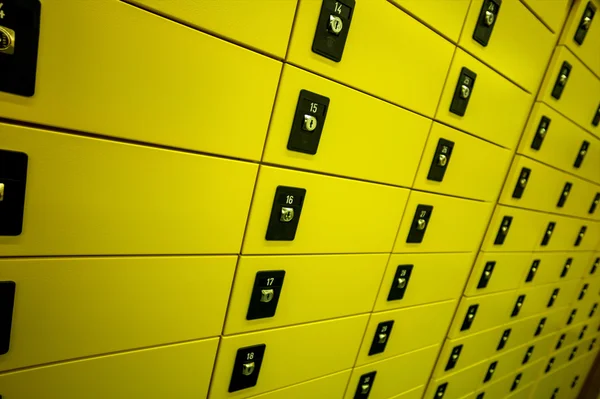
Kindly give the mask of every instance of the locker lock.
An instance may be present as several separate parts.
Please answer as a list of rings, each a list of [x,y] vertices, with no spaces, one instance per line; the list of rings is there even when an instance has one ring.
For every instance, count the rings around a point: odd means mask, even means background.
[[[15,31],[7,27],[0,26],[0,53],[11,55],[14,54],[15,42]]]
[[[556,223],[554,222],[549,222],[549,223],[543,237],[542,241],[541,246],[547,246],[549,242],[553,232],[554,227],[555,229]]]
[[[511,331],[511,329],[509,328],[504,331],[497,347],[497,351],[502,350],[505,346],[509,338]]]
[[[287,150],[313,155],[317,153],[318,147],[325,123],[330,103],[330,98],[305,90],[301,90],[299,96],[287,145]]]
[[[531,282],[534,278],[539,268],[540,263],[540,259],[536,259],[533,261],[527,276],[525,282]]]
[[[343,28],[343,22],[342,20],[339,16],[331,14],[329,17],[329,23],[328,25],[329,31],[337,36],[340,34]]]
[[[419,204],[416,209],[413,219],[412,224],[407,237],[406,242],[409,243],[421,243],[424,237],[428,223],[431,217],[433,210],[433,206],[427,205]]]
[[[577,309],[573,309],[571,312],[567,321],[567,325],[570,325],[573,321],[577,312]]]
[[[538,325],[534,334],[534,338],[536,336],[539,336],[542,332],[545,326],[545,323],[547,319],[546,317],[545,317],[541,319]]]
[[[574,37],[574,41],[579,45],[583,44],[585,38],[590,27],[596,11],[596,7],[589,1],[583,13]]]
[[[517,316],[520,312],[525,300],[526,296],[524,295],[519,295],[516,302],[511,314],[511,317],[513,317]]]
[[[397,268],[387,300],[389,301],[394,300],[401,300],[404,296],[409,282],[413,267],[413,265],[399,265]]]
[[[510,390],[511,392],[517,389],[518,386],[520,382],[522,377],[522,373],[518,373],[520,374],[517,374],[514,380]]]
[[[557,205],[558,208],[562,208],[565,204],[570,192],[572,187],[572,183],[568,182],[566,182],[564,186],[563,190],[559,198]]]
[[[562,278],[566,277],[567,274],[570,269],[572,264],[573,258],[569,257],[566,261],[560,276],[560,278]]]
[[[578,299],[578,300],[582,300],[584,297],[586,293],[589,286],[589,284],[584,284],[579,294]]]
[[[472,38],[480,44],[485,47],[488,43],[490,39],[492,31],[497,20],[501,4],[501,0],[484,0],[482,6]]]
[[[561,67],[560,72],[558,76],[552,91],[551,95],[556,99],[560,99],[563,91],[567,83],[572,67],[568,62],[564,61]]]
[[[533,345],[528,348],[524,357],[522,361],[522,365],[527,363],[530,359],[533,353],[535,347]]]
[[[587,226],[583,226],[581,227],[575,242],[574,245],[576,247],[580,245],[582,241],[587,230]]]
[[[288,223],[287,222],[293,221],[292,220],[294,216],[294,209],[292,208],[287,207],[283,207],[282,206],[281,211],[280,221]]]
[[[495,238],[494,245],[502,245],[504,242],[509,230],[510,226],[512,222],[512,216],[504,216],[501,223],[500,227]]]
[[[268,226],[265,239],[269,241],[293,241],[295,237],[306,193],[306,189],[292,187],[278,186],[276,190]]]
[[[578,152],[574,165],[575,168],[580,168],[588,151],[590,143],[588,141],[584,140]]]
[[[470,306],[469,307],[466,314],[462,324],[461,327],[460,331],[464,331],[470,329],[476,315],[478,308],[479,304],[475,304]]]
[[[318,123],[317,119],[314,116],[306,114],[304,116],[303,128],[305,131],[312,132],[317,128]]]
[[[261,291],[261,297],[260,301],[266,303],[271,302],[274,296],[274,290],[272,289],[264,289],[262,290]]]
[[[498,363],[498,361],[493,361],[489,366],[483,382],[485,383],[491,380],[492,378]]]
[[[467,106],[475,84],[477,74],[464,66],[461,70],[450,108],[450,112],[460,116],[464,116],[466,111]]]
[[[453,369],[456,365],[463,347],[463,345],[462,344],[454,347],[452,350],[447,363],[445,367],[445,371],[447,371]]]
[[[448,163],[449,163],[452,152],[454,146],[454,142],[441,138],[440,138],[437,145],[431,165],[428,174],[427,179],[430,180],[441,182],[445,174]]]
[[[384,351],[392,331],[392,330],[395,321],[392,320],[388,321],[379,323],[376,329],[370,349],[368,355],[371,356],[375,354],[381,353]]]
[[[524,189],[525,189],[529,178],[531,174],[531,169],[527,168],[522,168],[519,176],[518,181],[513,191],[512,197],[518,199],[522,197]]]
[[[242,366],[242,374],[246,376],[247,376],[251,375],[254,371],[255,367],[255,363],[253,362],[247,362],[249,363],[244,363]]]
[[[254,284],[246,317],[247,320],[252,320],[271,317],[275,315],[278,303],[283,287],[284,280],[286,271],[282,270],[274,270],[270,271],[260,271],[256,273]]]
[[[486,288],[491,278],[496,262],[494,261],[490,261],[486,263],[486,264],[483,271],[477,286],[478,289]]]
[[[264,344],[241,348],[237,351],[228,391],[233,392],[255,386],[257,382],[266,347],[265,343]]]
[[[345,45],[349,32],[355,4],[355,0],[323,0],[315,34],[312,46],[312,51],[335,62],[341,61]]]
[[[589,209],[588,214],[593,214],[600,203],[600,193],[596,193],[596,194]]]
[[[555,350],[557,350],[562,347],[563,344],[566,337],[566,335],[565,334],[561,334],[561,336],[559,338],[555,347]]]
[[[439,399],[443,398],[444,395],[447,388],[448,384],[446,381],[445,383],[441,384],[438,386],[434,395],[434,399]]]
[[[531,148],[535,150],[539,150],[540,149],[551,122],[550,118],[546,116],[542,116],[535,135],[533,140],[531,144]]]
[[[372,371],[374,372],[367,373],[363,375],[359,378],[358,384],[355,392],[354,399],[364,399],[368,398],[375,380],[376,375],[376,371]]]

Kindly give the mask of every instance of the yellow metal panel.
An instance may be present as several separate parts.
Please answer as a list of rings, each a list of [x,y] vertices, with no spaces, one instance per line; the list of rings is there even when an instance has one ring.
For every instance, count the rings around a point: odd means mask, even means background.
[[[511,328],[511,333],[505,348],[508,350],[522,345],[534,339],[538,339],[555,333],[559,328],[558,324],[562,321],[563,314],[567,311],[566,308],[560,308],[526,318],[502,327]],[[546,319],[544,326],[538,335],[535,335],[542,319]]]
[[[518,152],[529,157],[576,175],[585,179],[600,183],[600,141],[596,138],[542,102],[536,102],[521,140]],[[543,115],[551,120],[541,146],[539,150],[532,149],[531,144],[538,131],[540,122]],[[575,168],[574,164],[585,140],[590,144],[580,168]],[[596,215],[600,214],[600,211],[596,211]]]
[[[487,369],[487,364],[483,362],[474,366],[440,378],[430,380],[424,398],[436,398],[436,391],[440,385],[448,383],[447,384],[443,398],[446,399],[455,399],[462,398],[476,389],[478,381],[484,374]]]
[[[511,370],[512,372],[503,378],[497,380],[492,384],[488,384],[478,391],[478,393],[483,393],[485,399],[525,398],[529,397],[525,395],[521,396],[516,392],[521,392],[530,393],[529,389],[521,391],[522,388],[535,381],[545,366],[544,360],[535,363],[530,366],[517,371]],[[517,376],[519,376],[519,380],[514,391],[511,390]],[[514,392],[514,394],[508,397],[508,395]]]
[[[544,333],[548,333],[557,331],[565,327],[567,319],[571,311],[571,307],[566,308],[558,309],[552,312],[545,314],[539,316],[542,317],[546,317],[546,321],[544,330]],[[576,324],[579,321],[575,321]]]
[[[544,102],[600,139],[600,125],[594,128],[592,121],[597,111],[600,100],[600,79],[595,75],[564,46],[558,46],[554,53],[538,95],[538,100]],[[555,83],[561,72],[562,65],[565,60],[572,66],[568,79],[558,100],[551,95]],[[593,50],[597,52],[598,45]]]
[[[539,242],[534,251],[588,251],[596,248],[600,237],[600,223],[587,220],[574,218],[563,216],[546,214],[542,214],[545,219],[544,226],[552,222],[556,223],[547,246],[541,246],[542,241],[541,238],[545,232],[545,227],[544,228],[544,233],[540,234]],[[584,233],[579,246],[574,246],[583,225],[588,229]]]
[[[131,2],[190,25],[265,52],[282,59],[285,57],[293,21],[297,0],[258,0],[215,1],[207,0],[200,1],[186,0],[165,1],[157,0],[130,0]]]
[[[430,117],[434,115],[455,47],[449,42],[386,0],[372,0],[357,3],[352,15],[352,20],[341,62],[335,62],[318,55],[311,50],[322,1],[303,1],[298,5],[287,61],[322,75]],[[385,15],[385,24],[380,20]]]
[[[51,398],[70,399],[123,399],[140,398],[159,399],[168,397],[186,399],[206,397],[219,338],[108,355],[18,371],[0,374],[0,384],[3,396],[12,399]]]
[[[486,364],[485,370],[478,381],[478,388],[483,388],[485,389],[495,383],[500,381],[504,377],[510,374],[522,366],[523,359],[532,343],[531,344],[527,344],[502,354],[485,360],[483,364]],[[489,367],[493,362],[496,362],[496,366],[490,380],[487,382],[483,381]],[[534,347],[534,354],[538,349]]]
[[[343,396],[351,374],[351,370],[347,370],[341,372],[309,381],[256,396],[252,396],[252,399],[304,399],[308,398],[315,399],[323,399],[340,398]]]
[[[509,205],[585,218],[590,217],[589,210],[600,188],[596,185],[523,156],[517,155],[514,160],[507,177],[499,202],[505,205]],[[530,169],[530,173],[520,198],[516,198],[512,195],[516,187],[521,185],[521,174],[524,168]],[[558,203],[562,196],[566,183],[570,183],[571,187],[562,207],[558,207]]]
[[[491,220],[482,245],[482,250],[492,252],[503,251],[532,251],[541,241],[542,236],[545,231],[547,224],[545,214],[505,206],[497,205]],[[504,217],[511,217],[512,221],[502,244],[495,244],[496,237],[501,228]]]
[[[510,149],[515,148],[528,116],[531,104],[535,98],[531,95],[459,48],[457,48],[448,76],[435,119]],[[476,81],[470,96],[464,117],[450,112],[450,107],[461,71],[464,66],[477,74]],[[491,103],[499,106],[490,107]]]
[[[482,6],[484,0],[473,0],[464,27],[459,44],[463,48],[499,71],[531,93],[535,93],[542,79],[546,67],[556,41],[555,35],[545,26],[518,0],[503,0],[489,41],[485,47],[473,39],[473,32],[476,26]],[[514,57],[517,53],[520,57]]]
[[[242,158],[256,160],[260,159],[282,63],[144,11],[120,1],[96,1],[88,4],[75,0],[45,2],[40,35],[35,95],[31,99],[0,92],[0,116],[52,126]]]
[[[394,396],[388,399],[422,399],[425,388],[425,384],[421,386],[413,389],[409,391],[404,392],[398,395]]]
[[[393,252],[398,253],[423,252],[471,252],[476,251],[480,243],[480,238],[484,232],[492,212],[493,204],[415,191],[412,191],[401,222]],[[427,224],[425,233],[421,243],[407,243],[406,239],[411,228],[415,214],[418,205],[428,205],[433,206],[433,212]]]
[[[240,248],[258,166],[247,163],[179,152],[4,124],[0,124],[3,149],[26,152],[29,158],[23,234],[15,237],[0,237],[0,246],[4,256],[26,255],[141,254],[163,254],[238,253]]]
[[[564,391],[563,385],[566,385],[567,382],[565,373],[560,371],[553,373],[545,373],[542,371],[541,379],[539,381],[531,397],[532,399],[543,398],[551,398],[555,389],[558,389],[557,398],[560,398],[561,391]]]
[[[472,297],[463,297],[457,310],[451,329],[449,330],[448,337],[453,339],[500,325],[510,321],[517,320],[511,318],[511,313],[516,302],[516,293],[512,291]],[[477,311],[470,327],[462,332],[461,328],[464,320],[467,315],[467,310],[472,305],[478,305]]]
[[[234,256],[222,257],[60,258],[16,258],[0,260],[0,281],[15,281],[17,289],[9,353],[0,356],[0,371],[69,359],[220,335],[236,261]],[[203,315],[200,319],[188,316],[199,312]]]
[[[505,178],[512,156],[512,152],[501,147],[492,144],[438,123],[434,123],[430,132],[413,188],[420,190],[437,192],[445,194],[493,202],[497,198]],[[429,170],[432,164],[437,164],[438,160],[435,156],[439,139],[449,140],[454,143],[450,159],[447,164],[443,180],[439,182],[428,179]],[[494,165],[493,169],[488,167]]]
[[[324,253],[334,253],[389,252],[392,245],[410,190],[388,186],[265,166],[261,166],[255,190],[243,245],[243,254]],[[278,186],[288,186],[307,189],[294,241],[266,241],[265,237],[275,192]]]
[[[576,301],[579,294],[579,280],[577,279],[564,282],[557,285],[555,284],[556,288],[560,290],[554,305],[552,307],[561,307],[570,305]]]
[[[414,178],[431,124],[431,120],[370,96],[292,66],[285,65],[271,122],[263,161],[276,164],[410,187]],[[330,101],[317,152],[313,155],[288,150],[287,145],[301,89],[306,90],[328,97]]]
[[[355,366],[360,366],[432,345],[437,345],[442,342],[452,319],[457,301],[452,300],[438,303],[383,312],[373,313],[370,318]],[[388,337],[385,349],[382,353],[369,356],[369,351],[373,342],[379,323],[394,321],[391,332]]]
[[[470,0],[456,0],[452,1],[442,0],[422,0],[418,1],[410,0],[389,0],[393,3],[403,8],[437,32],[454,42],[458,42],[461,30],[469,8]]]
[[[526,6],[532,10],[542,21],[549,28],[555,33],[560,33],[562,27],[571,5],[571,0],[522,0]]]
[[[507,396],[504,397],[507,399],[529,399],[531,395],[535,388],[536,383],[535,382],[531,382],[530,384],[525,387],[523,383],[519,385],[524,388],[522,388]]]
[[[559,43],[566,46],[593,71],[596,75],[600,77],[600,53],[597,48],[600,48],[600,24],[596,18],[597,14],[593,19],[582,45],[574,41],[575,34],[581,21],[586,7],[590,0],[575,0],[574,4],[564,28]],[[590,1],[596,6],[596,14],[600,8],[600,3],[596,0]]]
[[[591,252],[566,252],[554,253],[556,252],[546,253],[541,252],[539,253],[534,253],[532,260],[538,260],[538,264],[537,269],[531,282],[525,282],[526,274],[522,280],[522,285],[526,286],[546,284],[559,281],[577,279],[581,278],[584,273],[588,268]],[[567,272],[565,276],[561,277],[563,272]]]
[[[351,368],[356,358],[368,319],[368,315],[363,315],[345,318],[249,333],[222,338],[210,390],[209,399],[226,398],[244,398],[330,374]],[[238,349],[260,344],[266,344],[264,356],[256,386],[231,393],[227,392],[236,355]]]
[[[465,296],[471,296],[491,293],[508,290],[515,289],[524,281],[531,266],[531,254],[527,253],[500,253],[480,252],[478,257],[472,270],[470,278],[464,293]],[[479,282],[487,271],[485,266],[493,262],[493,269],[485,287],[478,288]]]
[[[459,298],[473,262],[474,253],[459,253],[455,254],[391,254],[374,307],[374,311],[379,311]],[[398,265],[414,265],[403,298],[399,300],[387,300],[392,285],[397,283],[394,279]]]
[[[224,332],[228,335],[232,334],[338,317],[370,312],[373,306],[389,256],[385,254],[373,255],[330,255],[282,256],[242,256],[238,264],[235,281],[229,302]],[[278,301],[276,313],[273,317],[246,321],[246,317],[257,271],[285,270],[284,284]]]
[[[546,285],[528,288],[523,288],[517,291],[517,296],[524,295],[525,299],[518,314],[517,318],[529,317],[550,309],[547,305],[555,288],[559,288],[554,284],[548,284]],[[559,307],[556,302],[564,295],[559,291],[554,306]]]
[[[376,371],[375,379],[369,394],[369,399],[388,399],[426,384],[435,361],[439,350],[439,345],[434,345],[426,348],[360,367],[354,368],[344,399],[352,399],[354,397],[360,377],[365,374]],[[406,395],[410,398],[413,395]]]

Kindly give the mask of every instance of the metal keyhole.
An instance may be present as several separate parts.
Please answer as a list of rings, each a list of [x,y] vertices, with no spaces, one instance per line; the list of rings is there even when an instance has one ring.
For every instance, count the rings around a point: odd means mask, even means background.
[[[561,85],[565,85],[568,77],[565,73],[561,73],[560,77],[559,78],[559,82]]]
[[[304,115],[303,129],[307,131],[312,132],[317,128],[318,122],[316,118],[314,116],[310,115]]]
[[[255,367],[255,363],[254,362],[250,362],[248,363],[244,363],[242,366],[242,374],[247,376],[251,375],[254,371]]]
[[[486,11],[485,17],[485,21],[487,26],[491,26],[494,22],[495,21],[495,17],[494,13],[490,11]]]
[[[15,32],[11,29],[1,26],[0,27],[0,52],[6,54],[14,54],[15,38]]]
[[[539,134],[541,138],[542,136],[542,139],[545,135],[547,131],[547,129],[543,127],[539,130]]]
[[[343,22],[341,18],[337,16],[333,15],[330,15],[329,22],[329,31],[336,35],[339,35],[343,28]]]
[[[527,183],[527,179],[525,178],[521,178],[519,183],[522,188],[526,188],[525,187]]]
[[[282,206],[281,211],[280,221],[285,222],[290,222],[294,217],[294,209],[292,208],[287,207],[283,207]]]
[[[466,85],[461,85],[461,94],[462,98],[466,99],[469,97],[470,93],[470,88]]]
[[[447,156],[443,154],[440,154],[438,160],[438,164],[443,167],[447,164]]]
[[[424,230],[426,226],[426,222],[425,219],[418,219],[417,224],[417,229],[420,230]]]
[[[261,292],[261,297],[260,301],[266,303],[270,302],[273,299],[274,295],[274,290],[272,289],[262,289]]]

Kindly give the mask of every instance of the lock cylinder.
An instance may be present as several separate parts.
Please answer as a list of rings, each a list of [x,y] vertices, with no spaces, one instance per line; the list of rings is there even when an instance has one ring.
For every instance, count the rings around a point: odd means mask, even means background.
[[[0,53],[11,55],[14,54],[15,44],[15,32],[11,29],[0,25]]]

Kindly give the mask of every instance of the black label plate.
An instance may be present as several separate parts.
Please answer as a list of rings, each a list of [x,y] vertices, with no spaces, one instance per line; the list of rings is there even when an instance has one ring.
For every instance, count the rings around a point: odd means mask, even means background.
[[[451,369],[455,368],[456,365],[459,359],[463,346],[462,344],[461,344],[454,347],[451,352],[446,365],[445,367],[445,371],[451,370]]]
[[[358,384],[355,392],[354,399],[367,399],[372,389],[375,379],[376,375],[376,371],[372,371],[374,372],[367,373],[363,375],[359,378]]]
[[[472,38],[484,47],[488,45],[492,32],[498,17],[502,0],[484,0],[480,11],[475,29]]]
[[[228,391],[233,392],[255,386],[257,382],[266,347],[264,343],[259,345],[251,346],[238,349],[235,360],[229,387]]]
[[[532,264],[529,271],[525,281],[526,283],[531,282],[532,282],[536,274],[539,269],[540,265],[540,261],[539,259],[535,259],[532,263]]]
[[[574,167],[576,168],[580,168],[584,160],[586,155],[589,150],[589,146],[590,144],[589,142],[584,140],[579,150],[578,154],[574,163]]]
[[[513,191],[512,197],[518,199],[522,198],[523,193],[525,189],[529,178],[531,174],[531,170],[528,168],[522,168],[517,181],[515,187]]]
[[[267,231],[265,239],[271,241],[293,241],[295,237],[306,193],[306,189],[292,187],[278,186],[276,190]]]
[[[394,322],[393,320],[379,323],[376,329],[368,355],[370,356],[384,352],[386,346],[390,338]]]
[[[496,236],[494,243],[494,245],[501,245],[503,244],[508,233],[513,219],[512,216],[504,216],[501,223]]]
[[[408,243],[420,243],[423,241],[424,235],[429,224],[430,219],[433,211],[433,206],[419,204],[416,209],[410,229],[406,241]]]
[[[471,326],[475,318],[478,308],[479,304],[473,304],[475,305],[470,305],[465,315],[460,331],[464,331],[470,329]]]
[[[486,288],[492,276],[493,271],[496,263],[495,261],[488,261],[485,265],[481,275],[478,283],[477,288],[480,289]]]
[[[0,281],[0,355],[6,354],[9,351],[11,334],[12,322],[15,297],[16,287],[16,283],[12,281]]]
[[[463,67],[459,76],[450,107],[450,112],[460,116],[464,116],[470,99],[472,95],[477,74],[465,67]]]
[[[4,150],[0,150],[0,195],[2,199],[0,202],[0,236],[19,236],[22,232],[27,178],[28,158],[26,153]]]
[[[398,300],[403,299],[409,283],[411,274],[413,269],[414,265],[399,265],[394,276],[387,300],[389,301],[394,300]]]
[[[565,204],[570,192],[572,187],[572,183],[568,182],[566,182],[564,186],[558,201],[557,203],[557,207],[560,208],[564,207]]]
[[[329,107],[330,99],[315,93],[301,89],[287,146],[288,150],[314,155],[316,154],[325,123],[327,112]]]
[[[276,271],[261,271],[256,273],[253,289],[251,295],[250,302],[246,317],[247,320],[251,320],[272,317],[275,315],[278,302],[283,286],[285,274],[285,270],[278,270]]]
[[[430,180],[440,182],[443,180],[446,170],[450,161],[451,156],[454,145],[454,142],[441,138],[439,138],[437,146],[431,164],[428,174],[427,179]]]
[[[600,193],[596,193],[596,194],[589,209],[588,214],[593,214],[596,210],[600,201]]]
[[[554,228],[555,228],[556,224],[555,222],[549,222],[549,223],[543,237],[541,244],[541,246],[547,246],[552,236]]]
[[[560,99],[563,91],[568,81],[569,76],[572,68],[571,64],[565,61],[562,64],[562,65],[556,80],[551,94],[554,99]]]
[[[549,127],[551,122],[551,119],[543,115],[537,127],[536,133],[533,140],[531,144],[531,148],[535,150],[539,150],[543,143],[543,141],[548,132]]]
[[[582,15],[575,34],[573,39],[577,44],[581,45],[584,41],[590,26],[593,21],[594,16],[596,11],[595,5],[589,0]]]
[[[349,32],[355,6],[355,0],[323,0],[314,38],[312,46],[312,51],[324,57],[336,62],[341,61],[345,45]]]

